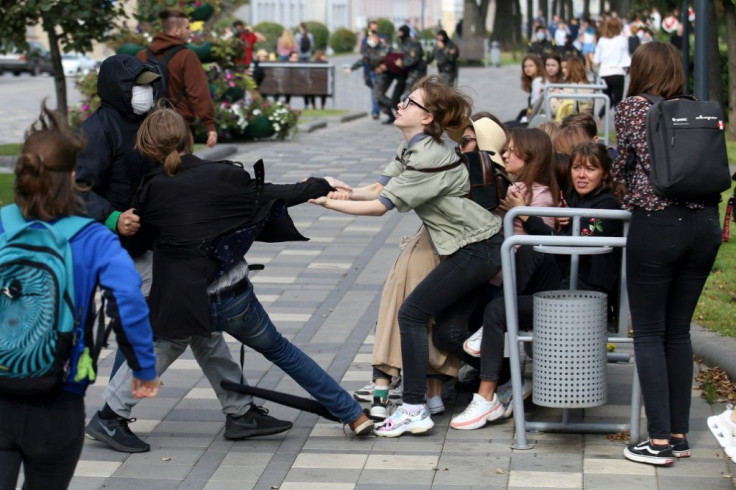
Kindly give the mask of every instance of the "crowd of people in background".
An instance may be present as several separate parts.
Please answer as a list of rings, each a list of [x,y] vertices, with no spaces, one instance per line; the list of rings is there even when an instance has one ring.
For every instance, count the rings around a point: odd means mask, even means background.
[[[187,40],[189,21],[181,11],[164,11],[161,32],[138,58],[118,54],[103,62],[97,86],[103,105],[84,125],[89,144],[68,132],[45,108],[37,126],[29,132],[16,168],[16,198],[22,218],[49,222],[84,211],[96,222],[72,241],[75,265],[86,251],[94,277],[82,282],[74,304],[87,311],[96,280],[122,299],[118,313],[119,359],[103,396],[105,406],[90,419],[85,432],[119,452],[146,452],[151,447],[128,429],[131,412],[139,398],[156,396],[159,377],[188,346],[219,398],[226,420],[224,437],[236,440],[287,431],[292,423],[274,418],[250,396],[222,389],[220,381],[238,381],[241,368],[232,359],[221,334],[229,333],[276,364],[358,436],[395,437],[432,431],[434,417],[444,412],[443,383],[457,376],[462,364],[475,373],[474,395],[468,406],[449,421],[453,430],[475,430],[513,413],[509,364],[504,356],[505,310],[501,289],[502,218],[511,208],[522,206],[631,210],[626,269],[638,373],[644,390],[649,439],[624,449],[626,459],[662,466],[691,455],[688,439],[692,370],[689,322],[721,241],[716,195],[689,201],[658,196],[647,177],[653,163],[646,142],[647,93],[666,97],[682,93],[684,78],[675,42],[681,30],[675,14],[662,17],[656,9],[630,18],[609,14],[586,19],[535,18],[529,51],[521,62],[521,88],[530,95],[517,120],[504,123],[488,112],[474,112],[471,99],[457,89],[459,49],[445,30],[438,30],[432,51],[426,53],[410,24],[399,26],[394,48],[371,21],[360,44],[360,57],[347,72],[361,70],[371,93],[372,116],[399,129],[401,143],[373,184],[357,188],[330,177],[312,177],[293,184],[274,185],[230,162],[209,162],[193,155],[191,126],[197,118],[208,124],[208,147],[217,142],[199,63],[186,47],[173,54],[167,85],[171,108],[154,104],[157,76],[142,63],[151,55],[161,57]],[[303,240],[286,208],[306,202],[351,215],[380,216],[393,211],[416,213],[422,226],[403,248],[386,281],[379,308],[371,382],[351,396],[314,361],[280,334],[255,295],[244,256],[253,241]],[[612,308],[621,274],[621,254],[583,256],[575,279],[566,261],[523,246],[514,251],[520,326],[530,329],[533,293],[567,287],[573,278],[580,289],[606,293]],[[33,406],[0,393],[0,406],[45,420],[63,415],[71,422],[57,431],[72,441],[45,483],[65,489],[82,448],[84,386],[71,386]],[[550,84],[568,83],[573,91],[586,91],[593,82],[603,82],[615,114],[616,148],[601,145],[593,103],[552,100],[554,120],[536,121],[543,89]],[[21,442],[11,425],[25,422],[15,417],[0,422],[0,487],[13,485],[22,459],[31,486],[44,478],[32,475],[36,446]],[[483,153],[509,184],[496,206],[488,209],[469,197],[470,177],[459,157]],[[276,57],[286,62],[327,62],[304,22],[295,34],[286,28],[278,39]],[[232,26],[243,47],[242,65],[258,78],[258,64],[272,58],[254,45],[266,37],[239,21]],[[569,219],[519,216],[514,223],[515,234],[571,235]],[[622,236],[622,223],[591,217],[581,236]],[[86,209],[79,209],[72,190],[73,181]],[[672,42],[655,41],[660,30],[672,35]],[[128,285],[119,284],[118,275],[136,276]],[[733,424],[728,413],[715,422],[723,426]],[[531,380],[524,380],[524,397],[533,391]],[[135,265],[148,284],[142,288]],[[67,197],[57,204],[48,194]],[[438,74],[426,75],[433,61]],[[624,97],[625,76],[632,80]],[[305,107],[317,103],[305,96]]]

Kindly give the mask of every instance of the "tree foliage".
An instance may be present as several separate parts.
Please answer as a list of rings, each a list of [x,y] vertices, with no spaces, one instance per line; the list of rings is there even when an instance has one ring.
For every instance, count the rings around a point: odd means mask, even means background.
[[[66,115],[66,84],[61,63],[61,53],[75,51],[86,52],[91,50],[93,41],[107,40],[111,31],[124,16],[122,3],[111,0],[26,0],[18,2],[0,2],[0,16],[3,20],[0,24],[0,49],[5,50],[16,48],[23,50],[27,49],[26,31],[27,27],[40,24],[48,37],[53,67],[58,110]]]

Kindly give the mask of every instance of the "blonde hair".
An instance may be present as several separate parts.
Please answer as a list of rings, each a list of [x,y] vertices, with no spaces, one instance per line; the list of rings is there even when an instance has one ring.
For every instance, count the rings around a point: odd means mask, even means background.
[[[14,199],[25,218],[48,221],[59,217],[77,214],[83,210],[75,190],[75,186],[72,181],[72,173],[76,168],[78,154],[87,146],[84,138],[71,132],[59,114],[48,109],[44,98],[39,116],[26,133],[23,145],[15,167]]]
[[[136,136],[135,148],[150,160],[163,165],[167,175],[172,176],[178,171],[181,165],[181,153],[191,154],[193,146],[193,138],[188,126],[182,116],[172,109],[164,108],[158,108],[149,114],[142,123]]]
[[[296,45],[295,38],[292,32],[288,29],[284,29],[281,36],[281,45],[283,48],[287,48],[291,50],[295,49]]]

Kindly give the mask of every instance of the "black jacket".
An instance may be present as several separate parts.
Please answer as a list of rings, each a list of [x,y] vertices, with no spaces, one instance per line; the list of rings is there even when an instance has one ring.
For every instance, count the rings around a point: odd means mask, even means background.
[[[580,258],[578,279],[579,283],[579,289],[600,291],[608,294],[612,298],[616,298],[620,269],[620,249],[616,248],[611,253],[596,255],[582,255]],[[576,191],[572,190],[565,193],[565,198],[570,208],[585,208],[621,210],[621,203],[610,191],[600,190],[582,197],[578,195]],[[581,218],[581,235],[590,236],[622,236],[623,222],[619,220],[605,220],[589,218]],[[571,235],[572,223],[558,232],[546,225],[540,217],[530,216],[524,224],[524,229],[531,235]],[[560,269],[561,274],[569,279],[569,256],[557,256],[561,260]]]
[[[136,133],[145,115],[139,116],[134,113],[131,104],[132,90],[135,78],[145,69],[144,65],[134,57],[126,55],[115,55],[105,60],[100,69],[97,88],[101,103],[100,108],[82,123],[81,130],[88,140],[87,147],[80,153],[76,175],[76,182],[91,189],[81,194],[88,215],[97,221],[104,222],[115,211],[121,212],[130,208],[132,198],[142,177],[152,170],[152,166],[134,147]]]
[[[292,240],[306,240],[296,229],[284,207],[302,203],[311,198],[324,195],[332,189],[324,179],[312,178],[300,183],[284,185],[266,183],[258,200],[256,182],[244,169],[229,162],[210,162],[188,154],[182,158],[182,166],[174,176],[167,176],[159,165],[145,178],[134,200],[134,205],[144,224],[135,239],[141,240],[153,235],[153,279],[149,300],[154,335],[173,339],[209,335],[208,299],[206,288],[215,278],[221,267],[220,261],[208,253],[209,246],[224,234],[261,222],[265,225],[255,238],[260,241],[273,242]]]

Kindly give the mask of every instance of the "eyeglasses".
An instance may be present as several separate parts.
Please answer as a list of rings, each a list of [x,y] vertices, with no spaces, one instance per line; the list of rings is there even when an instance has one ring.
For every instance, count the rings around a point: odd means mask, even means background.
[[[466,146],[469,142],[473,141],[477,141],[475,137],[468,136],[464,136],[460,139],[459,144],[462,147]]]
[[[407,109],[410,104],[414,104],[415,105],[426,112],[431,113],[428,109],[417,102],[407,95],[408,96],[403,96],[400,100],[399,104],[399,108],[403,110]]]

